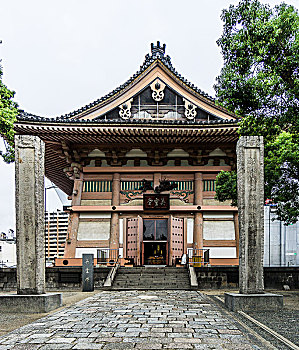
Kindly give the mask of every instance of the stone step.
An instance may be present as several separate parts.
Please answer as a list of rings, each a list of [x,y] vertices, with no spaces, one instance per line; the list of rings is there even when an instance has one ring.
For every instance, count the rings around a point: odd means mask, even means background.
[[[190,283],[188,273],[186,268],[168,267],[140,267],[128,268],[122,267],[119,268],[112,287],[111,289],[116,290],[163,290],[191,290]]]

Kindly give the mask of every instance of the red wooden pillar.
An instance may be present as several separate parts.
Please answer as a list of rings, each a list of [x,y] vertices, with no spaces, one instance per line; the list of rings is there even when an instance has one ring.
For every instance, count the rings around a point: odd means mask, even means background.
[[[111,215],[110,234],[110,238],[109,245],[110,249],[119,249],[119,214],[114,212],[113,211]],[[113,174],[112,187],[112,206],[119,206],[120,202],[120,175],[119,173],[115,173]]]
[[[194,221],[193,242],[193,248],[196,249],[203,249],[203,213],[201,212],[197,212],[194,216]],[[201,173],[196,172],[194,178],[194,205],[197,205],[202,206],[203,202],[203,180],[202,173]]]

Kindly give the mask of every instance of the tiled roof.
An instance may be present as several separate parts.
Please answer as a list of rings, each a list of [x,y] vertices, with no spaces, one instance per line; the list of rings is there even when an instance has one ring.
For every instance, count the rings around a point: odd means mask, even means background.
[[[123,84],[104,96],[83,107],[79,109],[59,117],[53,118],[56,122],[62,121],[64,122],[71,119],[71,122],[78,119],[79,115],[89,110],[94,110],[96,107],[120,92],[126,88],[134,81],[148,68],[155,62],[161,63],[172,73],[178,78],[181,82],[203,98],[203,100],[213,105],[218,109],[220,109],[233,116],[233,114],[224,108],[215,104],[215,99],[204,92],[186,79],[180,74],[178,73],[172,65],[170,56],[165,54],[166,45],[161,46],[158,40],[157,45],[151,44],[151,54],[147,54],[143,63],[138,71]],[[49,118],[43,118],[21,111],[18,120],[27,120],[31,118],[41,121],[49,121]],[[130,123],[127,119],[124,124]],[[178,121],[173,122],[178,124]],[[144,119],[142,122],[144,123]]]
[[[183,119],[185,120],[158,119],[130,119],[126,120],[122,119],[98,119],[94,120],[90,119],[79,119],[57,118],[51,118],[41,117],[22,111],[18,117],[18,121],[38,122],[49,123],[55,123],[79,124],[83,125],[96,124],[106,125],[135,124],[141,124],[145,125],[150,124],[164,125],[162,124],[171,125],[207,125],[230,124],[235,124],[239,123],[241,119],[229,119],[205,120],[196,120],[198,119],[190,120]]]

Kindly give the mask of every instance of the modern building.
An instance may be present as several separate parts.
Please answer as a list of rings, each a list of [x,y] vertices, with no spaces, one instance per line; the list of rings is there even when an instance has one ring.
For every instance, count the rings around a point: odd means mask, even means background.
[[[16,239],[14,238],[8,238],[4,235],[1,235],[0,240],[0,268],[11,267],[16,267]]]
[[[64,251],[66,240],[68,226],[69,214],[63,211],[56,211],[54,212],[45,212],[45,256],[47,262],[54,262],[54,258],[64,257]]]
[[[215,200],[215,178],[221,170],[229,171],[236,168],[236,148],[238,124],[236,116],[216,103],[212,98],[191,83],[175,70],[169,56],[165,54],[165,45],[151,45],[151,53],[146,55],[145,60],[138,71],[125,83],[103,97],[69,114],[55,118],[44,118],[25,113],[21,114],[15,124],[16,134],[39,136],[45,143],[45,174],[52,182],[69,195],[72,201],[63,261],[68,265],[68,259],[80,258],[83,253],[93,253],[102,257],[115,251],[123,258],[136,265],[153,264],[173,265],[184,254],[203,256],[203,252],[208,249],[211,265],[238,265],[239,249],[238,216],[236,207]]]
[[[270,266],[274,267],[281,266],[299,266],[299,221],[292,225],[285,226],[283,222],[278,220],[273,220],[275,217],[275,206],[265,206],[264,215],[265,220],[264,237],[264,266]]]

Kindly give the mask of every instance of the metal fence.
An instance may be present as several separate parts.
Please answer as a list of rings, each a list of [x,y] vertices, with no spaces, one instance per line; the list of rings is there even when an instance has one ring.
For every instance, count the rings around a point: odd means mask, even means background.
[[[104,265],[113,266],[117,264],[120,256],[119,255],[119,249],[100,248],[100,249],[97,250],[97,264],[102,265]]]
[[[209,265],[209,249],[199,249],[189,248],[187,252],[188,262],[189,265],[192,266],[197,267],[201,267]]]

